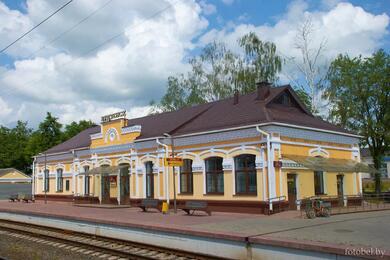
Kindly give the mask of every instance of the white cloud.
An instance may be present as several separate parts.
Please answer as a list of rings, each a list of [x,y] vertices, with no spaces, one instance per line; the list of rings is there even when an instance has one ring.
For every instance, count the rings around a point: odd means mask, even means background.
[[[1,121],[1,120],[11,114],[12,110],[6,102],[0,97],[0,123]]]
[[[203,32],[208,25],[207,20],[201,15],[204,11],[200,5],[194,1],[153,1],[113,1],[91,18],[90,24],[87,22],[55,43],[49,51],[45,51],[32,59],[20,59],[14,63],[14,69],[10,69],[0,77],[1,93],[16,97],[26,110],[24,118],[35,123],[43,118],[46,111],[51,111],[65,122],[81,119],[95,119],[106,113],[119,110],[118,104],[125,104],[131,115],[139,114],[144,115],[146,110],[145,106],[151,99],[158,100],[164,92],[167,77],[184,71],[187,67],[185,58],[194,47],[193,39]],[[35,33],[41,38],[50,39],[54,35],[65,30],[106,2],[98,1],[79,0],[65,9],[63,13],[46,24]],[[59,1],[41,1],[31,0],[27,2],[28,11],[26,15],[19,13],[15,14],[7,9],[4,15],[17,24],[20,20],[33,25],[46,14],[60,5]],[[79,55],[120,31],[125,31],[121,37],[86,56]],[[15,50],[22,50],[16,45]],[[7,54],[14,55],[13,51]]]
[[[209,15],[213,14],[217,12],[217,9],[215,5],[208,3],[205,1],[200,1],[199,3],[202,8],[203,11],[205,15]]]
[[[289,5],[287,12],[275,24],[271,25],[236,24],[234,27],[226,28],[219,30],[213,29],[202,36],[200,41],[204,44],[211,42],[215,40],[225,42],[231,48],[238,50],[237,39],[246,33],[252,31],[257,33],[261,39],[274,42],[277,46],[277,50],[285,56],[292,57],[300,57],[300,53],[294,46],[297,30],[307,18],[311,19],[314,27],[312,44],[315,46],[320,44],[321,41],[326,40],[326,47],[323,58],[324,60],[330,60],[340,53],[346,53],[352,56],[362,55],[365,56],[371,55],[375,50],[382,46],[382,41],[387,33],[388,34],[387,28],[389,24],[389,16],[385,13],[377,15],[368,12],[359,6],[355,6],[349,3],[339,3],[332,8],[326,11],[308,11],[308,6],[306,2],[302,1],[296,1]]]
[[[296,1],[290,4],[286,12],[274,24],[256,25],[248,23],[245,15],[233,22],[227,22],[225,28],[221,30],[212,29],[205,33],[208,23],[204,15],[216,14],[216,7],[205,0],[197,1],[152,0],[138,1],[79,0],[73,2],[57,15],[41,26],[27,37],[7,50],[7,54],[17,59],[13,68],[0,67],[0,124],[8,124],[18,119],[27,120],[34,126],[44,118],[46,111],[50,111],[64,123],[82,119],[91,119],[98,122],[103,114],[114,112],[126,108],[130,117],[143,116],[149,109],[147,105],[151,99],[158,100],[164,92],[167,77],[187,70],[186,59],[194,49],[213,40],[225,41],[231,48],[237,49],[237,38],[250,31],[256,31],[262,39],[275,42],[279,51],[287,56],[298,57],[299,53],[294,47],[295,32],[305,18],[311,17],[316,30],[313,41],[315,45],[326,37],[327,45],[324,59],[329,59],[340,53],[369,55],[382,44],[383,37],[388,33],[389,16],[385,14],[375,15],[349,3],[327,0],[322,1],[325,8],[318,11],[308,11],[308,4],[303,1]],[[28,0],[26,6],[26,14],[10,9],[0,1],[0,46],[6,45],[63,4],[61,0],[52,1]],[[79,26],[31,58],[26,59],[31,53],[102,6],[104,7]],[[125,32],[122,36],[84,56],[80,55],[121,31]],[[150,16],[175,3],[175,5],[152,17]],[[227,5],[233,4],[234,0],[222,0]],[[291,66],[285,69],[292,70]]]
[[[234,0],[222,0],[223,3],[227,5],[232,5],[234,2]]]

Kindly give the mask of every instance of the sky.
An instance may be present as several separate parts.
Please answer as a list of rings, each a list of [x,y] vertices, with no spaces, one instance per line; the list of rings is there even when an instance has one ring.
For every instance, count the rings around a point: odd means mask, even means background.
[[[314,48],[322,42],[327,42],[320,63],[327,64],[340,53],[355,57],[361,55],[365,57],[382,48],[390,52],[390,1],[353,0],[349,1],[325,0],[266,1],[262,0],[117,0],[75,0],[27,36],[0,54],[0,125],[12,127],[17,120],[27,121],[34,129],[44,118],[47,111],[52,112],[63,124],[84,119],[99,122],[101,116],[126,109],[130,118],[144,116],[149,112],[151,99],[158,101],[164,94],[168,76],[184,73],[189,69],[187,60],[198,53],[204,46],[214,41],[224,42],[232,51],[238,51],[237,38],[249,32],[255,32],[262,40],[275,42],[279,55],[300,61],[300,52],[295,47],[297,31],[308,18],[313,23],[311,44]],[[0,0],[0,50],[64,4],[68,0]],[[279,84],[284,84],[299,76],[296,66],[285,65],[279,76]]]

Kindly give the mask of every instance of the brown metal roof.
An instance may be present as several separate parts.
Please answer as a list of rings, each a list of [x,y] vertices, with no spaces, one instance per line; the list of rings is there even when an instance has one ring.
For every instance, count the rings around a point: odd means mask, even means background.
[[[255,92],[239,96],[238,104],[234,104],[233,97],[226,99],[181,109],[176,111],[147,116],[128,120],[128,125],[142,125],[141,135],[138,139],[161,136],[165,133],[177,135],[229,128],[262,123],[273,122],[284,123],[321,129],[345,133],[351,133],[344,129],[334,125],[314,116],[303,106],[290,86],[284,86],[271,88],[269,96],[265,100],[261,101],[256,99],[258,93]],[[47,153],[56,153],[89,146],[91,142],[89,135],[100,132],[100,125],[83,131],[67,141],[47,150]],[[273,100],[286,91],[297,101],[297,106],[291,107],[273,103]]]

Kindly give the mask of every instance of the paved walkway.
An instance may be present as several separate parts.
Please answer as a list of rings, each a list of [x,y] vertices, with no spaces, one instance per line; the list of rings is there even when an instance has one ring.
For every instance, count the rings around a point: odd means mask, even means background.
[[[277,214],[271,216],[248,214],[225,213],[215,212],[211,217],[200,212],[198,216],[189,216],[180,210],[176,215],[171,212],[168,216],[152,210],[146,213],[142,212],[139,208],[120,208],[114,209],[79,207],[74,206],[70,203],[52,202],[45,204],[41,202],[27,204],[23,203],[12,203],[5,201],[0,201],[0,211],[38,214],[46,216],[53,216],[70,219],[74,219],[140,228],[155,229],[189,234],[213,236],[239,240],[248,239],[255,241],[263,239],[320,243],[328,245],[363,247],[378,247],[390,252],[390,210],[382,211],[337,215],[329,218],[303,219],[298,211],[290,211]]]

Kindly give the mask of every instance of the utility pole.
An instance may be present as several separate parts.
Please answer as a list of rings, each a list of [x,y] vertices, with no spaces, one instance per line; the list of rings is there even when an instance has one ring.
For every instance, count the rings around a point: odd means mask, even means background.
[[[44,160],[45,160],[44,162],[45,166],[44,175],[45,179],[44,183],[45,185],[44,190],[45,194],[44,192],[45,198],[44,198],[45,200],[45,204],[47,204],[47,188],[49,184],[49,183],[46,182],[49,181],[47,182],[51,181],[49,179],[49,173],[47,171],[47,155],[45,151],[44,156]]]

